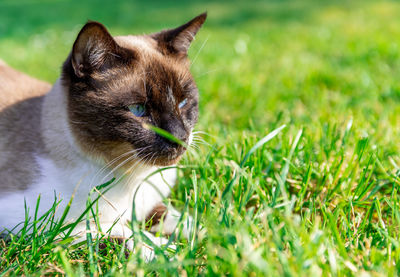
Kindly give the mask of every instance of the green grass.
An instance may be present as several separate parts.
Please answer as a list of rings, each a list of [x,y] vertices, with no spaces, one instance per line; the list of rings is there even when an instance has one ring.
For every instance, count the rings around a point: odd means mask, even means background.
[[[165,253],[164,249],[157,249],[157,260],[146,264],[137,253],[127,257],[120,245],[110,242],[101,251],[98,238],[91,238],[92,243],[70,246],[68,237],[61,241],[54,236],[68,232],[55,223],[49,232],[22,233],[11,241],[0,241],[0,275],[38,275],[42,274],[95,275],[189,275],[347,276],[391,276],[400,274],[400,211],[399,207],[400,141],[400,3],[395,1],[231,1],[207,2],[147,1],[143,2],[121,1],[102,3],[98,1],[22,1],[0,0],[0,57],[13,66],[32,75],[53,82],[58,77],[61,64],[66,57],[80,26],[88,19],[99,20],[109,26],[112,34],[143,33],[177,25],[207,9],[209,13],[208,20],[191,48],[190,55],[194,62],[192,69],[201,93],[200,118],[197,130],[203,131],[202,139],[209,144],[200,143],[197,151],[188,154],[180,164],[179,182],[171,197],[173,204],[196,217],[198,223],[207,228],[188,241],[178,236],[176,253]],[[263,145],[256,143],[284,123],[287,127]],[[138,240],[145,240],[138,230],[138,223],[132,223]]]

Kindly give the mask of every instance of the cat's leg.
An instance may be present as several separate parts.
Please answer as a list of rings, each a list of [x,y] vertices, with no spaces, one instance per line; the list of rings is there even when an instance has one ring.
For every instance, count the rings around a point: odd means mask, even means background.
[[[132,230],[128,227],[121,224],[115,223],[117,224],[111,223],[102,223],[101,226],[103,232],[106,232],[107,237],[112,238],[116,238],[124,240],[126,244],[127,249],[134,252],[136,247],[135,241],[135,237],[133,235]],[[147,244],[148,243],[141,242],[139,248],[140,248],[140,252],[142,256],[146,261],[152,261],[155,257],[155,253],[153,247]],[[157,237],[150,233],[146,231],[141,232],[151,241],[153,245],[159,247],[167,245],[168,239],[161,237]],[[173,245],[168,248],[174,249]]]
[[[122,243],[125,243],[126,248],[130,251],[134,252],[136,247],[135,238],[131,229],[123,224],[119,222],[105,223],[104,222],[100,224],[101,230],[93,223],[90,228],[91,228],[92,237],[99,235],[104,236],[105,239],[116,239]],[[86,223],[83,222],[75,227],[73,234],[77,239],[73,242],[76,244],[85,241],[88,230],[86,230]],[[140,251],[141,255],[146,261],[150,261],[154,259],[155,255],[153,247],[145,243],[140,243]],[[146,231],[142,231],[145,236],[155,245],[159,247],[167,245],[168,239],[161,237],[157,237],[150,233]]]
[[[167,235],[170,235],[179,230],[182,230],[182,234],[186,239],[190,238],[193,231],[194,223],[193,218],[189,215],[182,217],[181,213],[171,206],[167,206],[162,203],[158,203],[154,208],[148,215],[145,222],[150,222],[151,226],[150,231],[154,233],[160,232]],[[178,225],[181,221],[182,227],[178,229]]]
[[[175,232],[178,226],[177,226],[181,218],[181,213],[171,206],[167,206],[163,204],[163,200],[169,195],[171,189],[176,182],[177,172],[177,168],[171,168],[154,175],[140,185],[135,196],[135,208],[137,220],[141,221],[145,220],[146,222],[151,221],[151,232],[155,233],[160,232],[167,235],[170,235]],[[188,215],[182,222],[183,226],[182,230],[183,234],[186,238],[190,238],[190,231],[193,227],[193,219]]]

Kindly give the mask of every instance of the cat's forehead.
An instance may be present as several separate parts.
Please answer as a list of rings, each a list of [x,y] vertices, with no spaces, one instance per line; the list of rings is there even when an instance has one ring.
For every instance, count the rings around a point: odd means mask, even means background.
[[[188,61],[186,58],[177,60],[176,58],[162,54],[159,50],[157,42],[149,36],[137,36],[132,35],[128,36],[122,36],[114,37],[115,41],[121,46],[134,52],[136,58],[132,67],[127,68],[128,72],[127,78],[134,76],[136,81],[152,83],[153,86],[157,86],[161,85],[167,87],[172,87],[174,83],[183,85],[186,83],[191,81],[191,75],[189,71]],[[128,73],[132,70],[131,74]]]
[[[162,53],[164,49],[160,48],[160,45],[155,39],[148,35],[130,35],[126,36],[118,36],[114,37],[114,38],[118,45],[126,49],[128,49],[134,52],[138,62],[143,66],[147,66],[157,64],[175,71],[179,74],[186,75],[189,70],[189,61],[186,56],[182,57],[182,56],[177,57],[173,55],[167,55],[164,53]]]
[[[114,37],[114,38],[118,45],[119,45],[125,48],[130,49],[138,53],[142,56],[143,55],[152,55],[161,56],[161,53],[157,51],[157,43],[155,40],[148,36],[142,35],[144,36],[131,35],[127,35],[129,36],[118,36]]]

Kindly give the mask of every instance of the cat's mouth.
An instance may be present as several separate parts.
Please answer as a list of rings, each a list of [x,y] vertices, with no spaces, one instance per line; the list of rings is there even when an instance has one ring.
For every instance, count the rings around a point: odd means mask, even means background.
[[[186,148],[180,145],[179,146],[171,147],[167,147],[160,149],[157,151],[153,161],[154,165],[163,166],[167,166],[175,164],[178,162],[186,150]]]
[[[170,166],[176,164],[181,158],[186,151],[186,147],[179,145],[170,146],[162,145],[158,145],[155,147],[148,147],[145,151],[141,150],[136,150],[137,153],[135,154],[136,158],[136,163],[139,162],[145,165],[152,166]]]

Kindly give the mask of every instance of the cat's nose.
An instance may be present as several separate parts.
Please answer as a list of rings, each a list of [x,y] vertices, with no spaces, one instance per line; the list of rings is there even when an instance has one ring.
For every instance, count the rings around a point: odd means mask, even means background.
[[[186,143],[188,138],[188,135],[183,123],[178,120],[170,120],[162,125],[161,128],[168,132],[176,138]],[[168,143],[174,145],[172,146],[177,146],[178,144],[172,141],[167,138],[163,138],[168,141]]]
[[[176,138],[184,142],[186,142],[187,136],[186,130],[183,128],[181,128],[177,127],[179,128],[174,128],[174,130],[170,133]]]
[[[186,131],[182,129],[176,128],[172,129],[166,130],[167,131],[176,138],[181,141],[185,143],[186,143],[187,138]],[[174,146],[178,146],[179,144],[165,137],[163,138],[170,144]]]

